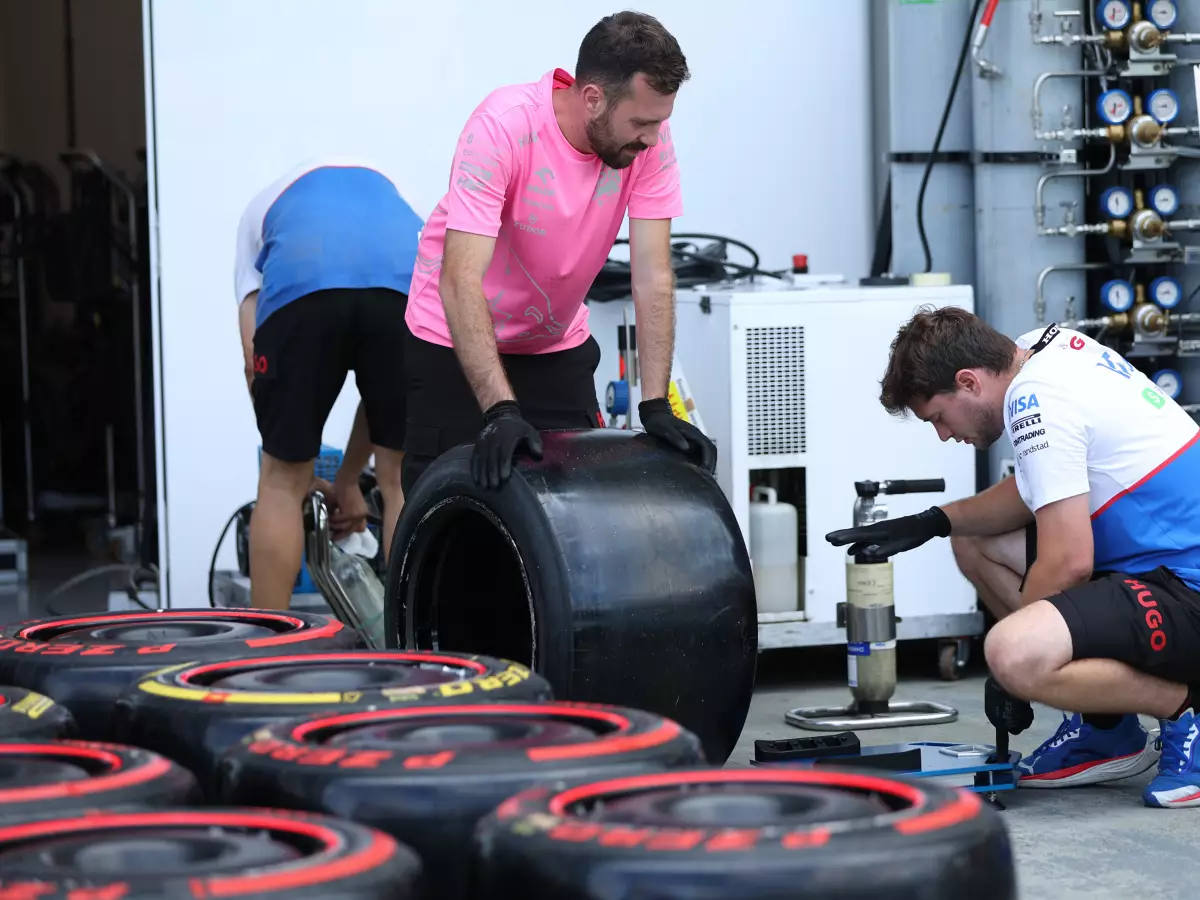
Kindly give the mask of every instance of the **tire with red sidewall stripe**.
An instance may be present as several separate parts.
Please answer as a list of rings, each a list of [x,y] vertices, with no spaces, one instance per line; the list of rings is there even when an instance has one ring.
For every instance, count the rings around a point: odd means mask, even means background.
[[[537,786],[505,801],[477,825],[472,871],[472,898],[483,900],[528,896],[546,900],[602,900],[639,895],[666,900],[698,897],[815,898],[826,900],[1014,900],[1018,897],[1011,845],[1001,817],[976,794],[926,781],[824,767],[775,771],[711,769]]]
[[[427,651],[353,651],[340,653],[316,653],[185,664],[156,671],[139,680],[116,702],[112,739],[153,749],[178,761],[196,773],[207,790],[211,786],[217,759],[225,750],[256,729],[272,723],[323,712],[487,702],[538,702],[553,699],[549,682],[522,664],[486,656]]]
[[[46,696],[23,688],[0,684],[0,741],[50,740],[74,737],[76,730],[76,725],[69,711]]]
[[[46,618],[0,628],[0,683],[9,683],[47,695],[70,711],[83,738],[94,740],[111,739],[110,722],[114,702],[137,678],[174,663],[339,650],[351,649],[358,636],[340,622],[320,614],[258,610],[189,609],[152,612],[123,612]]]
[[[0,743],[0,824],[47,814],[72,815],[88,809],[114,810],[187,805],[201,801],[196,778],[186,769],[164,757],[142,748],[94,742],[62,741]]]
[[[386,834],[356,823],[278,810],[240,809],[198,809],[89,814],[70,817],[43,817],[0,826],[0,898],[7,900],[203,900],[214,898],[313,900],[414,900],[422,896],[421,864],[416,854]],[[147,851],[148,841],[165,851],[157,853]]]
[[[225,755],[219,767],[219,802],[313,810],[363,822],[386,831],[418,851],[441,900],[466,897],[466,865],[475,823],[505,799],[534,784],[566,778],[619,778],[705,764],[700,739],[673,721],[644,711],[594,704],[549,702],[540,704],[486,704],[396,709],[318,716],[262,728]]]

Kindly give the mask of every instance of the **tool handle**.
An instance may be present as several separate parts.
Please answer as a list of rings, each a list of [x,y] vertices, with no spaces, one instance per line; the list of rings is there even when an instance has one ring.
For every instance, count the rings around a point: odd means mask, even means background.
[[[997,761],[1002,762],[1006,762],[1009,754],[1009,734],[1006,728],[997,728],[996,732],[995,751],[995,756]]]
[[[885,482],[881,491],[886,494],[934,493],[945,491],[945,479],[892,480]]]

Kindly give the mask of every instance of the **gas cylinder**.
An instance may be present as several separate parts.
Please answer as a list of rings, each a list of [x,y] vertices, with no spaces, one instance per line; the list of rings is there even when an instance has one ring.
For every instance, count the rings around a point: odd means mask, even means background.
[[[798,547],[798,511],[794,505],[779,501],[777,491],[772,487],[756,486],[753,490],[749,510],[750,550],[758,608],[759,612],[792,612],[798,610],[800,593],[800,573]]]

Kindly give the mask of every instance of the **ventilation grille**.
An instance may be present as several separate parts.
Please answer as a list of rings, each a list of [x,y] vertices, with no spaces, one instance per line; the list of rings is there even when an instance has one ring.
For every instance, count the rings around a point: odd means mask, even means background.
[[[747,394],[748,422],[747,449],[750,456],[780,455],[806,452],[805,427],[804,326],[778,326],[747,329]]]

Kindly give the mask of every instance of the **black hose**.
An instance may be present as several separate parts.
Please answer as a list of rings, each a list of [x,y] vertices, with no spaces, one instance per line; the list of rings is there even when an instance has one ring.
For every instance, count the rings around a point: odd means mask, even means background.
[[[756,275],[779,279],[783,273],[763,270],[759,267],[761,261],[759,255],[750,245],[735,239],[719,235],[706,233],[672,233],[671,239],[709,240],[717,243],[736,246],[745,250],[752,258],[752,264],[748,266],[726,260],[717,263],[725,268],[735,270],[736,274],[751,276]],[[716,262],[710,257],[682,250],[672,245],[671,253],[676,256],[703,262]],[[629,268],[629,261],[610,259],[607,263]],[[630,243],[629,238],[616,238],[613,246],[626,245]]]
[[[210,607],[216,608],[214,592],[215,568],[220,549],[230,528],[239,517],[248,512],[252,512],[256,505],[256,501],[250,501],[242,506],[230,516],[221,532],[211,557],[207,583],[207,593]],[[368,512],[366,516],[366,521],[382,529],[384,520],[380,517]],[[141,603],[140,599],[134,594],[129,594],[135,602]]]
[[[930,273],[932,269],[932,257],[924,223],[924,199],[929,179],[951,112],[971,43],[976,21],[984,0],[976,0],[971,14],[963,41],[955,73],[932,150],[925,168],[917,200],[917,227],[923,250],[925,262],[924,273]]]
[[[253,510],[256,502],[252,501],[245,504],[232,514],[222,530],[212,554],[208,575],[207,591],[210,607],[215,608],[214,587],[215,567],[221,546],[230,528],[238,517],[249,511]]]

